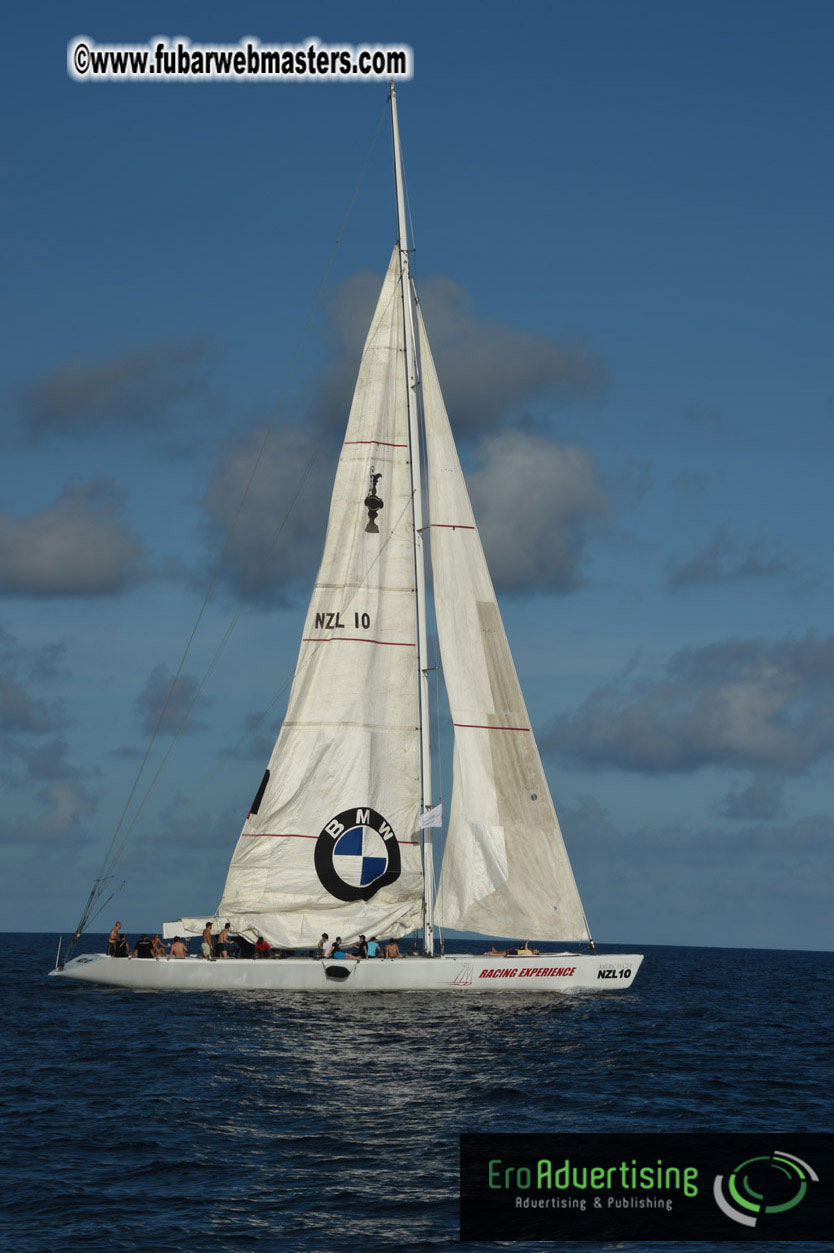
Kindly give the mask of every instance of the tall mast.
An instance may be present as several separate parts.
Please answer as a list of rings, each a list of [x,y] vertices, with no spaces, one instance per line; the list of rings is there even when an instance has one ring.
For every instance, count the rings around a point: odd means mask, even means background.
[[[421,811],[429,809],[432,803],[427,632],[426,617],[425,564],[420,446],[418,412],[418,394],[419,380],[416,367],[412,294],[395,86],[392,81],[390,88],[401,285],[403,308],[410,461],[412,490],[419,685],[419,710],[421,774]],[[432,827],[421,830],[423,854],[424,890],[424,951],[431,955],[434,950],[433,912],[434,901],[433,837]]]

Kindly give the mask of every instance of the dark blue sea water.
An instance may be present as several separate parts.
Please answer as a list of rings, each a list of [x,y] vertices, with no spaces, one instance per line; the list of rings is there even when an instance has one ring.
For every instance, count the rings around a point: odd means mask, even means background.
[[[58,937],[5,936],[2,1058],[5,1166],[1,1247],[19,1253],[137,1250],[159,1253],[293,1250],[308,1253],[473,1249],[458,1244],[458,1136],[462,1131],[831,1130],[834,1083],[834,954],[645,947],[646,960],[632,991],[594,996],[409,994],[405,995],[135,994],[46,980]],[[770,1245],[688,1244],[684,1250],[774,1248]],[[590,1250],[590,1244],[511,1246]],[[81,948],[100,949],[101,941],[86,939]],[[602,1247],[637,1249],[634,1243]]]

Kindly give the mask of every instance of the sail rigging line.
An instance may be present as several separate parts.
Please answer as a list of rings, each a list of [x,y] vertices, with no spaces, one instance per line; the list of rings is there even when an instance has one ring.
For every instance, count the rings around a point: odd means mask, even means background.
[[[99,894],[98,887],[108,870],[112,873],[125,843],[123,838],[116,856],[111,859],[115,846],[162,725],[166,713],[227,555],[243,509],[281,410],[301,353],[310,331],[332,268],[348,224],[371,157],[380,134],[388,110],[387,103],[380,114],[375,131],[363,162],[346,211],[279,394],[271,422],[265,433],[227,534],[223,547],[212,571],[207,589],[178,666],[167,691],[164,702],[129,793],[79,921],[68,951],[68,957],[90,920],[90,911]],[[306,474],[312,469],[312,462]]]
[[[114,888],[110,895],[104,899],[99,906],[91,916],[88,922],[93,922],[110,902],[121,890],[125,886],[123,881],[118,888]]]
[[[409,195],[408,193],[407,178],[403,167],[403,186],[405,199],[406,209],[408,217],[409,232],[411,241],[411,247],[408,251],[413,255],[416,255],[417,248]]]

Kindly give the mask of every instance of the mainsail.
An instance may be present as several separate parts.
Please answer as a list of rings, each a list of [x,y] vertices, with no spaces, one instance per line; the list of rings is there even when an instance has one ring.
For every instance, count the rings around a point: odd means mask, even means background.
[[[438,894],[436,921],[448,927],[501,936],[532,936],[544,940],[588,940],[589,932],[523,698],[481,544],[421,315],[418,322],[428,475],[431,546],[435,610],[444,677],[454,729],[454,775],[450,817]]]
[[[334,487],[323,558],[308,611],[287,712],[262,785],[235,849],[218,913],[238,933],[291,947],[312,945],[323,931],[349,942],[361,934],[402,935],[421,925],[422,893],[418,821],[420,811],[418,677],[414,579],[413,521],[399,253],[395,248],[366,342]],[[384,504],[371,524],[366,506],[372,473],[380,476],[375,490]]]

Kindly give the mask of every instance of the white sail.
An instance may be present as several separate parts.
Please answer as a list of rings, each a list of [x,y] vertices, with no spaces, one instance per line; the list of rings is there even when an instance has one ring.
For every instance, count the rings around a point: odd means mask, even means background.
[[[310,604],[287,712],[262,785],[235,850],[217,916],[248,937],[264,935],[271,944],[293,947],[314,944],[323,930],[348,942],[360,935],[402,935],[421,924],[422,898],[418,819],[420,807],[418,706],[412,505],[399,255],[395,248],[367,339],[335,481],[323,558]],[[375,491],[384,502],[374,526],[365,505],[372,471],[380,476]]]
[[[487,934],[554,940],[589,939],[587,925],[532,730],[493,589],[421,316],[418,323],[428,471],[431,547],[436,621],[445,681],[455,733],[453,794],[435,916],[440,925]]]

